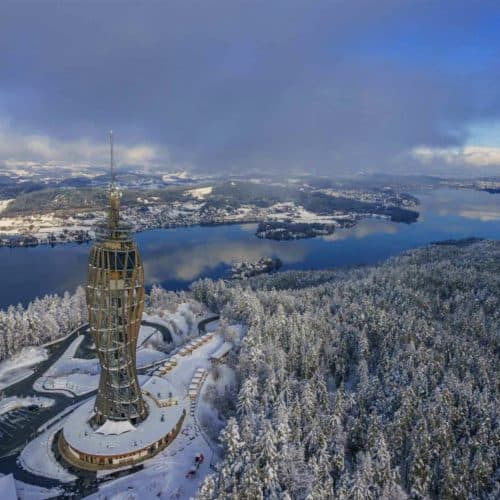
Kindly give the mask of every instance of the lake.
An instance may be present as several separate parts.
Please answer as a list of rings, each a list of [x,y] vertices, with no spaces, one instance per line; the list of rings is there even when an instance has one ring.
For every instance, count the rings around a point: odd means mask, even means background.
[[[199,277],[219,278],[225,276],[231,264],[238,261],[255,260],[264,256],[279,257],[283,262],[282,270],[293,269],[314,269],[376,263],[405,250],[425,245],[434,241],[463,238],[472,236],[500,240],[500,195],[470,190],[439,189],[412,193],[421,200],[419,221],[410,225],[377,219],[363,219],[353,228],[339,230],[329,236],[303,240],[280,241],[260,240],[254,236],[256,225],[232,225],[149,230],[135,235],[143,256],[147,285],[157,283],[169,289],[183,289]],[[62,293],[66,290],[72,291],[86,280],[87,258],[91,245],[66,244],[54,247],[42,246],[31,248],[0,248],[0,269],[2,284],[0,291],[0,308],[5,308],[12,304],[27,303],[36,297],[49,293]]]

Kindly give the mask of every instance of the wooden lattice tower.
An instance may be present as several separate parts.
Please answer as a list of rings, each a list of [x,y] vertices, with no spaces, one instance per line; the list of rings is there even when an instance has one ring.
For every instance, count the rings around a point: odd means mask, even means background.
[[[97,240],[90,252],[86,293],[89,318],[90,331],[95,344],[101,367],[100,382],[95,404],[95,425],[101,425],[107,420],[129,420],[135,425],[147,417],[147,407],[142,396],[137,377],[136,364],[136,347],[144,303],[144,271],[138,248],[131,235],[131,228],[119,220],[120,193],[115,184],[114,174],[112,133],[110,131],[111,161],[111,183],[109,196],[110,204],[108,223],[98,227],[96,232]]]

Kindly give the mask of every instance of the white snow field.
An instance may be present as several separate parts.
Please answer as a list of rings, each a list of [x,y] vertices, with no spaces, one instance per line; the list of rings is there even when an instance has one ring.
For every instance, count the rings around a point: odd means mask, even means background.
[[[54,404],[54,400],[52,399],[40,397],[24,397],[12,396],[6,398],[0,399],[0,416],[5,414],[16,409],[25,407],[36,406],[42,408],[46,408],[51,406]]]
[[[186,195],[190,195],[195,198],[201,200],[203,200],[207,195],[211,194],[213,190],[213,186],[207,186],[209,187],[204,187],[192,189],[185,192],[184,194]]]
[[[138,337],[137,345],[139,346],[143,346],[146,342],[148,345],[150,340],[153,340],[158,339],[159,336],[161,339],[161,335],[155,328],[148,326],[141,326]]]
[[[44,373],[44,375],[36,380],[33,386],[36,391],[41,392],[51,392],[62,393],[70,397],[74,395],[83,395],[96,389],[99,381],[99,365],[97,359],[85,359],[75,358],[74,356],[78,348],[84,339],[84,335],[79,335],[73,341],[66,350],[54,364]]]
[[[0,475],[0,498],[3,500],[17,500],[17,496],[15,482],[13,475],[9,474],[10,475]]]
[[[9,386],[22,380],[32,375],[34,371],[31,367],[36,364],[47,359],[48,355],[46,348],[33,346],[23,348],[20,352],[11,358],[0,362],[0,390],[2,390]]]
[[[49,489],[26,483],[16,480],[15,482],[17,493],[19,500],[40,500],[51,499],[59,496],[63,494],[63,490],[60,488],[53,488]]]
[[[27,444],[18,457],[18,461],[21,466],[28,471],[34,474],[58,480],[63,483],[74,481],[76,477],[68,472],[56,459],[52,452],[51,447],[54,436],[58,430],[62,427],[64,420],[41,434]]]
[[[1,213],[6,210],[6,209],[8,206],[14,199],[8,199],[4,200],[0,200],[0,213]]]

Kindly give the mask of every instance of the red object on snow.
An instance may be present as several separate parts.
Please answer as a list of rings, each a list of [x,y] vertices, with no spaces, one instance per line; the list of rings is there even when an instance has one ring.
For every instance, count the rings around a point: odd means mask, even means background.
[[[195,457],[195,463],[200,464],[202,464],[204,460],[204,455],[202,453],[198,453]]]

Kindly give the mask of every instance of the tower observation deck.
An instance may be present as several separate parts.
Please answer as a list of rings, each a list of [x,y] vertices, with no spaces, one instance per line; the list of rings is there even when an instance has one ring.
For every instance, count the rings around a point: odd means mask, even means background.
[[[94,425],[103,425],[107,420],[118,421],[128,420],[135,425],[147,418],[148,409],[142,395],[137,376],[136,365],[136,347],[144,304],[144,274],[142,262],[137,246],[132,237],[130,227],[120,221],[120,194],[115,182],[113,151],[113,137],[110,131],[111,181],[109,193],[109,213],[107,222],[96,228],[96,242],[90,252],[86,293],[90,330],[101,366],[100,382],[94,408]]]

